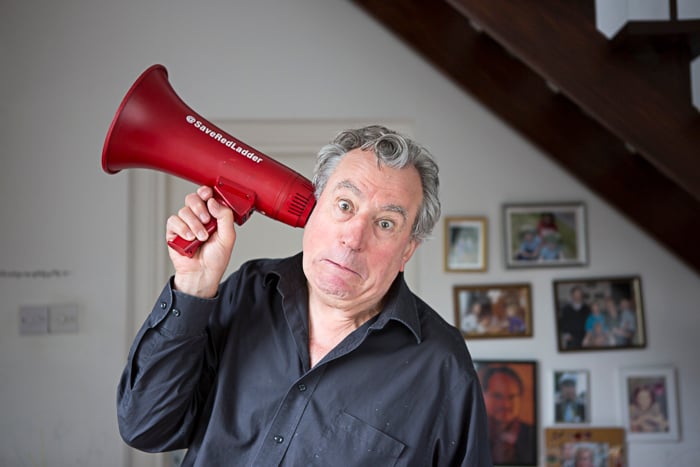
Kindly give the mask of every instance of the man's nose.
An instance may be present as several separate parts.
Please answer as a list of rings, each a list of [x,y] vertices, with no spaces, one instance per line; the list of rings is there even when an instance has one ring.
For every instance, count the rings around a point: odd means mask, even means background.
[[[356,215],[344,223],[341,232],[341,243],[346,247],[354,251],[360,251],[364,246],[365,241],[368,229],[370,223],[368,219],[361,215]]]

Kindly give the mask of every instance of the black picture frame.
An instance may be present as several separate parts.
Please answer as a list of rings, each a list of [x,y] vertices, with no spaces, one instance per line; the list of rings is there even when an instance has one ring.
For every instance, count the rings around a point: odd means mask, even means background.
[[[475,360],[474,365],[483,390],[489,426],[489,447],[491,451],[494,466],[538,466],[538,445],[537,371],[537,362],[532,360]]]
[[[556,315],[557,344],[559,352],[604,350],[641,349],[646,347],[646,335],[641,278],[637,276],[620,276],[618,277],[597,277],[553,280],[553,284]]]

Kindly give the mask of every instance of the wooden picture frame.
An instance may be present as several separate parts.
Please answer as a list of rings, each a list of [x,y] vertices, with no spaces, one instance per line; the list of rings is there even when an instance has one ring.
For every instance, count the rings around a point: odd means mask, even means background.
[[[601,277],[553,280],[558,348],[560,352],[576,351],[633,349],[646,348],[646,335],[641,280],[640,276],[622,276],[618,277]]]
[[[588,370],[564,369],[558,369],[551,372],[552,377],[551,386],[553,396],[551,408],[553,415],[553,420],[555,424],[582,424],[590,422],[590,373]]]
[[[505,284],[477,285],[453,285],[454,314],[456,326],[462,333],[465,338],[495,338],[532,337],[533,329],[531,285],[527,283],[509,283]]]
[[[627,438],[629,442],[664,441],[678,441],[680,437],[679,428],[677,393],[675,368],[671,366],[659,367],[624,368],[620,370],[621,384],[621,404],[623,424],[627,430]]]
[[[489,425],[489,445],[494,466],[506,465],[511,466],[538,466],[537,373],[537,365],[536,361],[484,360],[475,360],[474,365],[482,387]],[[511,432],[512,427],[517,427],[517,432]]]
[[[618,427],[594,427],[560,428],[547,427],[544,431],[546,456],[545,467],[573,467],[577,465],[591,465],[603,467],[625,467],[627,463],[627,451],[625,441],[625,429]]]
[[[487,261],[488,257],[487,252],[488,243],[487,232],[487,217],[445,217],[444,268],[446,272],[485,272],[488,267]]]
[[[588,247],[585,205],[581,202],[564,203],[516,204],[507,204],[503,206],[505,258],[505,264],[507,268],[560,267],[583,266],[588,263]]]

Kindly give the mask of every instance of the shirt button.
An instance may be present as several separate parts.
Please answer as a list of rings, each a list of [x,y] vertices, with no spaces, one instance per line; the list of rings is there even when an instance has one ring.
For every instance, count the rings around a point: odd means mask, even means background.
[[[181,311],[177,309],[173,309],[172,312],[174,316],[179,317],[181,315]]]
[[[167,302],[163,301],[161,301],[160,304],[160,308],[163,309],[167,308]]]
[[[301,392],[303,392],[307,389],[305,385],[306,384],[299,384],[298,386],[298,390]]]
[[[273,439],[276,443],[280,444],[284,442],[284,438],[283,437],[279,435],[275,435],[273,438]]]

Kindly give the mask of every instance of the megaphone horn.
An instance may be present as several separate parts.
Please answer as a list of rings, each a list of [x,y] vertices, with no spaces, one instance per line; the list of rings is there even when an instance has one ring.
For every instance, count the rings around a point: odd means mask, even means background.
[[[180,99],[170,85],[166,68],[161,65],[153,65],[142,73],[128,91],[117,111],[105,139],[102,156],[102,167],[105,172],[112,174],[128,168],[147,168],[162,171],[198,184],[212,186],[217,199],[233,209],[235,223],[241,225],[256,211],[294,227],[304,227],[315,204],[314,189],[310,181],[298,173],[232,136],[197,114]],[[197,240],[189,242],[179,237],[168,244],[183,255],[192,256],[197,250],[201,242]],[[216,230],[216,221],[212,220],[206,228],[211,233]]]

